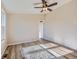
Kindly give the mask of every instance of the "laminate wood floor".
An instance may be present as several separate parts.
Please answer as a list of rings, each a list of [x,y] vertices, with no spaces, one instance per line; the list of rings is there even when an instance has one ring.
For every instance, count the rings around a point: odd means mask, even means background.
[[[51,43],[52,42],[46,41],[46,40],[40,40],[41,41],[29,42],[29,43],[22,43],[22,44],[12,45],[7,47],[8,47],[5,52],[3,56],[2,59],[35,59],[35,58],[31,58],[31,57],[25,58],[25,57],[27,54],[24,53],[28,52],[28,56],[30,56],[29,53],[32,53],[31,55],[32,55],[32,57],[34,56],[36,57],[34,54],[37,54],[38,55],[38,53],[33,53],[32,51],[36,52],[43,51],[42,54],[40,52],[39,57],[37,58],[36,59],[42,59],[40,56],[45,56],[43,59],[53,59],[53,58],[49,58],[49,57],[53,57],[54,56],[56,57],[56,56],[59,56],[62,55],[64,58],[54,58],[54,59],[77,59],[76,52],[75,52],[74,51],[72,52],[72,50],[71,50],[70,49],[68,50],[68,48],[67,49],[64,49],[65,48],[59,45],[54,43]],[[55,55],[52,55],[53,53],[55,53]],[[30,48],[28,48],[29,46]],[[30,50],[31,52],[29,52]],[[53,50],[54,52],[52,52]],[[58,53],[57,55],[56,53]],[[41,46],[39,47],[39,46]],[[35,48],[35,47],[37,47]],[[38,50],[40,50],[38,51]],[[66,51],[64,52],[64,51]],[[45,54],[47,54],[45,55]],[[25,50],[25,51],[24,51]],[[35,50],[35,51],[34,50]],[[56,52],[56,53],[55,53]],[[41,54],[41,55],[40,55]],[[47,57],[47,58],[46,58]]]

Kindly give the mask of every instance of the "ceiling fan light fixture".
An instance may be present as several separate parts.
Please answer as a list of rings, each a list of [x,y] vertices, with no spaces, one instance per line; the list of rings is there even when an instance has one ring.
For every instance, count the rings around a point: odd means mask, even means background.
[[[41,0],[42,2],[42,6],[38,7],[34,7],[37,8],[41,8],[43,9],[39,12],[49,12],[47,11],[51,12],[53,10],[49,8],[49,7],[57,5],[57,2],[55,2],[51,4],[48,5],[46,0]]]
[[[42,9],[44,10],[42,11],[47,11],[47,7],[46,7]]]

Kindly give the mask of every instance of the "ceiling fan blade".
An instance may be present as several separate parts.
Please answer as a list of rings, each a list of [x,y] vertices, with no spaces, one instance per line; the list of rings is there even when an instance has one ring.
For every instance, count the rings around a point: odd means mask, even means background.
[[[34,3],[34,5],[43,4],[41,3]]]
[[[52,9],[48,8],[47,9],[48,11],[52,11]]]
[[[42,7],[33,7],[36,8],[44,8]]]
[[[47,6],[50,7],[58,4],[57,3],[57,2],[53,3]]]
[[[43,12],[43,10],[39,11],[42,12]]]
[[[48,3],[44,0],[42,0],[43,5],[44,3]]]

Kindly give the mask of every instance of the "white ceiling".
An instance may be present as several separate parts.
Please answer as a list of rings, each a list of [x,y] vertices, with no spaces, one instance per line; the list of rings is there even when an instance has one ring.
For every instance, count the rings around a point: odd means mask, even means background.
[[[2,0],[3,5],[4,5],[7,12],[10,13],[40,13],[40,10],[42,9],[37,9],[33,8],[35,7],[34,3],[38,3],[42,1],[40,0]],[[58,2],[58,5],[57,5],[50,8],[53,9],[53,10],[63,5],[64,4],[65,4],[71,1],[72,0],[47,0],[48,2],[48,4],[55,3],[53,2]]]

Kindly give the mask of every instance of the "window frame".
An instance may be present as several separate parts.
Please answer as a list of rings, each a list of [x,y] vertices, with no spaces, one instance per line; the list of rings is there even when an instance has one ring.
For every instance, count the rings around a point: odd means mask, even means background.
[[[3,9],[1,9],[1,41],[2,41],[6,39],[6,14],[5,11]],[[2,14],[3,14],[3,21],[2,21]],[[2,32],[3,31],[3,32]],[[3,33],[3,34],[2,34]]]

